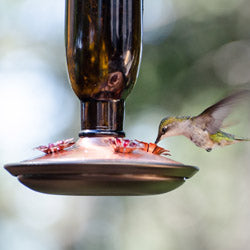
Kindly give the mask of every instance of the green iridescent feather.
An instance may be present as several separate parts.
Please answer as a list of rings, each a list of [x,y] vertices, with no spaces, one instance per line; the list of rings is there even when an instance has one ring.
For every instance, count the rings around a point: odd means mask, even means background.
[[[210,135],[210,139],[215,142],[219,143],[224,140],[225,141],[232,142],[236,140],[237,141],[249,141],[249,139],[240,138],[236,138],[234,135],[226,133],[222,131],[218,131],[217,133],[213,134]]]

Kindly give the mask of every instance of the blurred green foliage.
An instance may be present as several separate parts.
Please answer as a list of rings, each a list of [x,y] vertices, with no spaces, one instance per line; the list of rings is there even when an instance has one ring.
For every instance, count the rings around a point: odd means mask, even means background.
[[[139,78],[136,86],[127,104],[127,111],[132,113],[138,111],[138,106],[134,103],[138,103],[142,106],[153,105],[161,107],[166,107],[173,112],[178,112],[185,103],[195,96],[206,93],[208,91],[217,97],[225,95],[230,90],[236,88],[229,85],[220,78],[216,73],[214,68],[213,55],[225,44],[242,39],[246,39],[245,34],[239,34],[239,26],[236,21],[239,14],[237,9],[234,11],[223,15],[215,16],[211,16],[201,21],[197,21],[183,17],[175,22],[175,26],[171,34],[164,39],[152,44],[145,44],[143,52],[142,63]],[[244,4],[249,8],[247,2]],[[240,83],[237,87],[241,88]]]

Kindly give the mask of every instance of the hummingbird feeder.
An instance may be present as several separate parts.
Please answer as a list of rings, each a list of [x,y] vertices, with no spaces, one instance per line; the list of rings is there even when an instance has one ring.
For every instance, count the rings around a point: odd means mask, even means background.
[[[46,154],[37,158],[16,163],[6,164],[5,168],[23,184],[32,189],[44,193],[70,195],[145,195],[158,194],[170,191],[178,187],[199,170],[195,167],[183,165],[162,155],[168,153],[168,151],[153,144],[132,140],[124,139],[125,134],[123,130],[124,108],[124,102],[127,96],[131,91],[136,80],[141,57],[142,41],[142,18],[143,4],[141,0],[66,0],[65,38],[67,63],[70,82],[75,93],[81,101],[81,130],[79,134],[79,139],[75,143],[70,139],[37,148]]]

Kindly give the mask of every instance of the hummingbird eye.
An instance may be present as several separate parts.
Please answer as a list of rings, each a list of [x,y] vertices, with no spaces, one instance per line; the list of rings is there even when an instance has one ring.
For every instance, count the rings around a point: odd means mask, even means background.
[[[166,133],[168,128],[167,127],[163,127],[162,129],[162,133],[165,134]]]

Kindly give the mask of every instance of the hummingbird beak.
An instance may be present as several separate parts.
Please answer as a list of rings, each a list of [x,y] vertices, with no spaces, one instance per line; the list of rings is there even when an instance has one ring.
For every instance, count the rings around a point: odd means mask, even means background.
[[[160,141],[161,137],[160,133],[157,137],[157,140],[156,138],[155,144],[156,144]]]
[[[166,133],[168,129],[168,127],[164,127],[161,131],[160,129],[156,140],[155,143],[156,144],[161,140],[162,136],[164,136]]]

